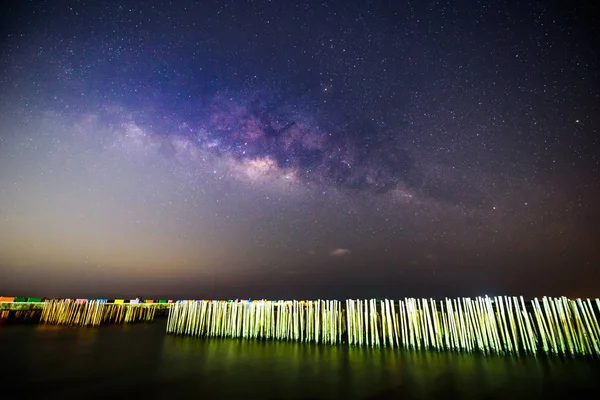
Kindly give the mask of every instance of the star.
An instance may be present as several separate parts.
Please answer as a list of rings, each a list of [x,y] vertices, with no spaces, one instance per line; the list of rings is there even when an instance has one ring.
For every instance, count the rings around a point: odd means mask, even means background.
[[[208,4],[183,0],[176,8],[151,0],[116,8],[104,4],[36,9],[24,4],[22,13],[8,9],[1,84],[5,101],[0,109],[0,279],[9,290],[25,286],[59,295],[61,291],[144,291],[148,297],[164,288],[175,297],[260,298],[283,293],[291,297],[359,297],[374,294],[395,298],[417,294],[427,297],[478,294],[483,286],[512,293],[594,292],[600,275],[582,261],[599,264],[597,216],[600,143],[595,130],[600,124],[595,87],[600,69],[597,43],[582,44],[581,37],[597,37],[597,24],[568,3],[549,13],[550,5],[506,5],[500,14],[481,2],[438,11],[399,2],[371,2],[350,7],[343,1],[330,1],[326,6],[270,5],[262,1]],[[422,267],[435,261],[435,274]],[[558,54],[568,46],[570,57]]]

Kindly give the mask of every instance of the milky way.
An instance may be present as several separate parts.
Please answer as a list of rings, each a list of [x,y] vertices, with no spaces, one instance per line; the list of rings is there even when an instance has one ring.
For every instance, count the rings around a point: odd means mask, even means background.
[[[214,297],[322,297],[479,295],[488,293],[575,294],[594,292],[598,275],[598,203],[600,87],[596,28],[586,8],[470,2],[460,6],[440,2],[393,5],[386,2],[277,5],[270,2],[177,2],[168,6],[153,0],[113,6],[81,2],[11,6],[3,37],[0,120],[0,292],[42,291],[41,295],[126,295]]]

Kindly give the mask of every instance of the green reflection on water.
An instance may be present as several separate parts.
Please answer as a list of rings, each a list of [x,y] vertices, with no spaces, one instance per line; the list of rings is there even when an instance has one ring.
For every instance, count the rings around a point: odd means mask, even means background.
[[[599,360],[541,357],[486,356],[460,353],[361,348],[272,341],[191,338],[165,335],[163,323],[124,326],[105,326],[97,328],[77,328],[42,326],[16,326],[0,329],[0,359],[10,368],[5,377],[28,396],[50,398],[78,398],[82,392],[110,396],[115,393],[129,393],[132,398],[189,398],[194,397],[232,399],[378,399],[397,398],[401,399],[430,398],[459,399],[580,398],[589,390],[598,390]]]
[[[255,387],[266,380],[268,388],[256,394],[270,398],[374,398],[378,395],[402,398],[424,398],[441,396],[447,398],[504,398],[513,396],[513,392],[522,395],[541,396],[549,381],[554,385],[571,384],[575,381],[593,382],[598,369],[593,361],[522,357],[490,356],[444,352],[360,348],[284,342],[250,341],[231,339],[209,339],[166,336],[163,348],[163,361],[172,368],[166,374],[208,376],[214,379],[208,386],[220,387],[223,396],[239,394],[235,387]],[[300,392],[305,397],[297,397]]]

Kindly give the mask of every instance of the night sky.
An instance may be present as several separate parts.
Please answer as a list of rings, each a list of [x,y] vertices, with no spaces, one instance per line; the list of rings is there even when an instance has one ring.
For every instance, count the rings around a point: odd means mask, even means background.
[[[204,298],[332,298],[482,295],[487,294],[597,296],[600,292],[600,36],[598,9],[581,2],[443,1],[153,1],[8,1],[0,28],[0,295]]]

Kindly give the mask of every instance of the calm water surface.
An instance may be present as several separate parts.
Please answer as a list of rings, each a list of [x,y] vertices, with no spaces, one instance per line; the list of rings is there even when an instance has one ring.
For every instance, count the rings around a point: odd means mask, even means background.
[[[121,398],[165,399],[191,398],[220,399],[423,399],[429,398],[468,399],[600,398],[600,361],[580,359],[501,357],[419,351],[380,350],[274,342],[260,342],[224,339],[202,339],[165,336],[165,320],[149,324],[79,328],[13,325],[0,328],[0,399],[42,398],[47,399]]]

